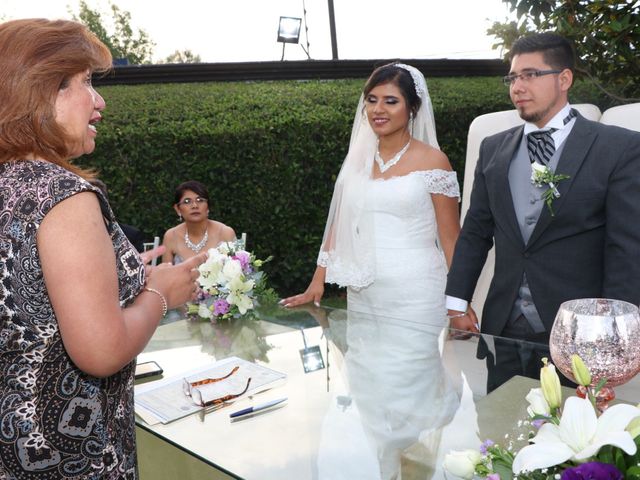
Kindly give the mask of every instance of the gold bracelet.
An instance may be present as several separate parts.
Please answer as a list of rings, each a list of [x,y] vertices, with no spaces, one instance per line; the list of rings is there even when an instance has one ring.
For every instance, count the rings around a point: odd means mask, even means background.
[[[155,294],[160,298],[162,305],[162,317],[164,317],[167,313],[168,309],[168,305],[165,297],[161,292],[156,289],[148,287],[144,287],[144,291],[147,291]]]

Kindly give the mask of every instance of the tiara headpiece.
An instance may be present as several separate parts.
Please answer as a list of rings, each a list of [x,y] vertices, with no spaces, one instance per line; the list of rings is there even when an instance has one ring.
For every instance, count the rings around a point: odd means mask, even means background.
[[[401,63],[396,63],[395,66],[403,69],[409,72],[413,80],[415,87],[416,92],[419,97],[426,94],[426,83],[424,77],[419,70],[409,65]]]

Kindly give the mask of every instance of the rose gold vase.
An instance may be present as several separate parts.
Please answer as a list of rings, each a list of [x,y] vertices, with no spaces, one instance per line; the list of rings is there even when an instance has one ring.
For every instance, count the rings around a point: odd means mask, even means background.
[[[606,385],[595,395],[598,400],[598,408],[604,410],[610,400],[615,397],[612,387],[628,382],[640,371],[640,313],[637,306],[627,302],[608,299],[589,298],[568,301],[563,303],[558,310],[550,336],[550,351],[553,362],[563,375],[575,382],[571,367],[571,356],[578,353],[591,373],[592,382],[588,389],[595,394],[595,388],[602,379],[606,379]],[[578,389],[578,395],[585,396],[587,388]]]

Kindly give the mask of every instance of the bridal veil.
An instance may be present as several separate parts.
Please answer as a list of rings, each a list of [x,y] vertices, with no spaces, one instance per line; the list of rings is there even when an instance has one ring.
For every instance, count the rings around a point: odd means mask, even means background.
[[[364,96],[362,93],[356,110],[348,152],[336,181],[323,239],[317,263],[326,268],[325,282],[358,289],[365,287],[375,280],[375,249],[373,217],[369,215],[363,215],[368,187],[372,179],[373,164],[377,138],[369,123],[364,105]],[[409,123],[412,137],[438,149],[432,104],[424,76],[414,67],[396,62],[379,68],[397,68],[407,71],[411,75],[417,94],[421,101],[420,107]]]

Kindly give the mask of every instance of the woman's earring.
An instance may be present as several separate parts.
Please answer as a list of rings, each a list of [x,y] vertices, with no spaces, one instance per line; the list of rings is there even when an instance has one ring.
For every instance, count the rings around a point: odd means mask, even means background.
[[[178,214],[178,218],[181,223],[183,220],[183,218],[181,214]]]

